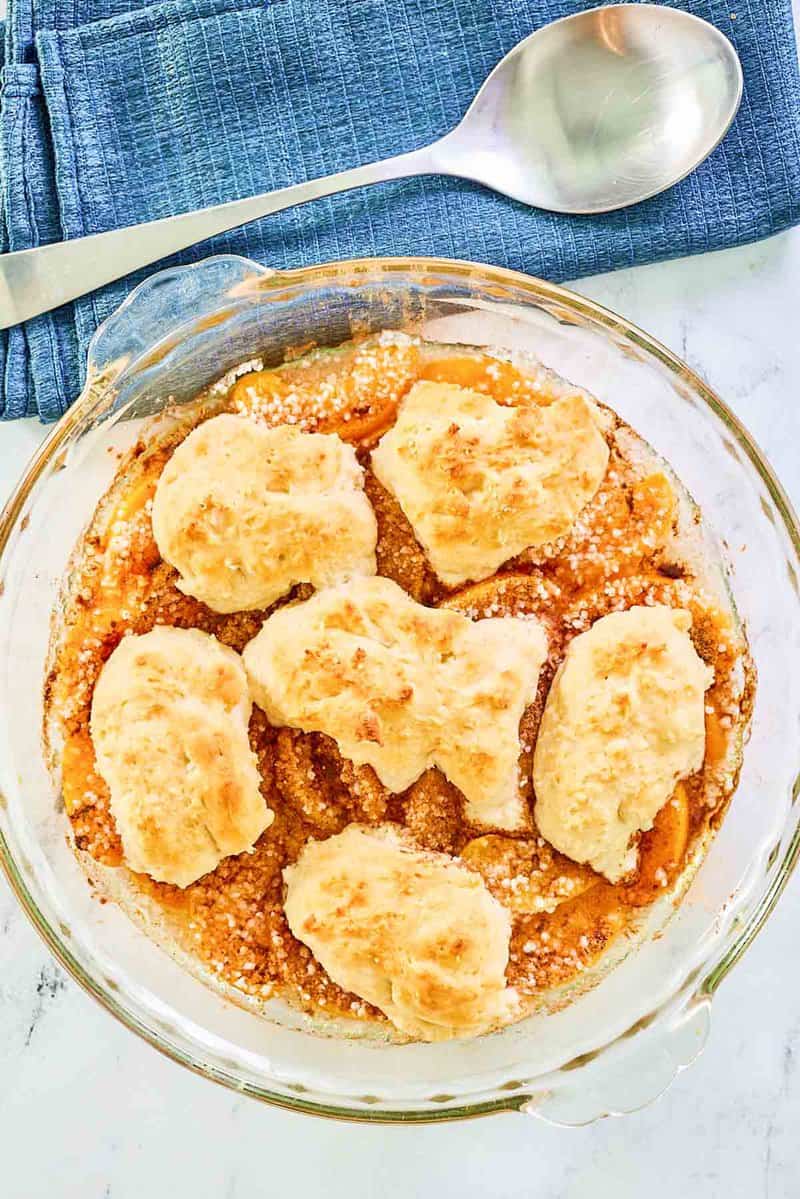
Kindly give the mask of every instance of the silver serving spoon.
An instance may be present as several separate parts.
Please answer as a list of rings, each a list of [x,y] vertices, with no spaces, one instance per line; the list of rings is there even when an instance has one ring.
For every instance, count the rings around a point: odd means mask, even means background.
[[[406,154],[272,192],[134,226],[0,256],[0,328],[6,328],[65,303],[202,240],[286,208],[357,187],[403,177],[438,173],[473,180],[531,206],[563,213],[582,214],[612,211],[651,197],[679,181],[706,158],[728,130],[740,102],[743,76],[736,52],[725,36],[711,25],[684,12],[654,4],[628,3],[592,9],[546,25],[519,43],[492,71],[459,124],[436,143]]]

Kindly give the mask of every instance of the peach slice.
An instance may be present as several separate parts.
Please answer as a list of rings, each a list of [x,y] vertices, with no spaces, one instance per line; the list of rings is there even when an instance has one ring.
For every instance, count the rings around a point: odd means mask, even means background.
[[[492,891],[513,911],[520,914],[535,914],[554,911],[562,903],[584,893],[601,881],[591,869],[573,862],[558,853],[541,840],[520,840],[498,835],[490,834],[471,840],[461,852],[462,859],[481,874]]]
[[[678,782],[672,797],[657,813],[652,829],[642,835],[640,846],[639,869],[638,876],[633,884],[620,888],[623,901],[633,906],[643,906],[652,902],[660,892],[674,881],[682,867],[688,843],[690,830],[690,807],[688,793],[683,783]]]
[[[490,395],[498,403],[511,406],[520,398],[543,405],[550,403],[554,397],[543,392],[533,379],[508,362],[488,356],[476,354],[472,355],[455,355],[426,362],[420,370],[419,378],[428,381],[446,383]]]
[[[341,439],[353,443],[373,443],[394,421],[399,402],[418,376],[419,349],[411,340],[383,343],[375,339],[365,339],[339,351],[322,352],[275,369],[251,372],[238,378],[227,397],[234,410],[266,421],[270,424],[299,423],[310,431],[338,434]]]
[[[529,573],[518,573],[498,574],[486,580],[466,586],[442,599],[438,606],[450,608],[473,617],[536,615],[546,619],[551,606],[557,599],[560,593],[559,586],[542,573],[534,570]]]

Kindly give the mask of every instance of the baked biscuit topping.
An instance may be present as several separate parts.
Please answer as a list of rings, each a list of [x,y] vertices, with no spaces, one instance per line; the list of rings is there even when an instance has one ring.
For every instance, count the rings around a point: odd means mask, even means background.
[[[215,868],[224,857],[248,850],[273,820],[261,794],[259,770],[247,736],[251,707],[244,670],[239,656],[206,633],[160,626],[145,635],[124,637],[102,669],[94,690],[91,715],[91,734],[99,772],[110,789],[111,809],[122,840],[125,860],[132,870],[184,887]]]
[[[245,417],[222,414],[203,423],[184,439],[165,466],[157,486],[152,513],[154,535],[162,557],[180,571],[180,588],[222,614],[268,607],[301,581],[322,587],[353,576],[374,574],[377,530],[374,514],[363,490],[363,473],[352,448],[334,435],[306,433],[286,424],[270,429]]]
[[[518,787],[519,725],[524,709],[532,701],[547,648],[545,633],[536,621],[510,618],[472,621],[453,611],[425,609],[387,578],[376,577],[322,591],[309,600],[275,611],[243,653],[253,697],[273,724],[326,733],[336,741],[343,755],[358,764],[368,763],[391,792],[405,791],[428,767],[437,766],[466,796],[468,820],[504,829],[523,828],[528,820]]]
[[[479,1035],[513,1016],[516,997],[505,981],[511,926],[509,912],[492,896],[480,876],[445,854],[419,851],[391,824],[372,828],[351,824],[341,833],[321,842],[308,842],[297,863],[284,869],[286,918],[294,935],[307,945],[335,983],[376,1005],[402,1033],[428,1041]]]
[[[598,414],[580,393],[565,395],[548,404],[522,403],[515,406],[496,402],[491,396],[447,383],[419,381],[402,400],[396,424],[383,437],[371,457],[372,470],[399,503],[439,578],[449,586],[487,577],[502,564],[528,548],[550,543],[568,532],[579,513],[598,490],[606,471],[610,452],[600,429]]]
[[[690,639],[690,613],[662,606],[637,606],[607,615],[572,640],[548,694],[534,754],[535,819],[541,834],[557,849],[575,861],[588,864],[615,883],[636,867],[637,851],[631,843],[634,834],[652,827],[655,816],[674,792],[677,781],[700,769],[705,751],[704,694],[713,681],[713,671],[700,659]]]
[[[603,976],[601,961],[615,938],[639,938],[653,929],[697,868],[735,788],[755,686],[747,644],[692,499],[650,447],[611,412],[534,360],[516,360],[390,333],[312,351],[267,371],[246,363],[185,407],[158,418],[122,461],[77,550],[56,620],[45,694],[46,732],[78,854],[96,886],[146,923],[149,935],[271,1020],[273,995],[319,1017],[389,1026],[386,1014],[409,1036],[467,1035],[567,1001]],[[317,944],[295,919],[285,895],[319,854],[335,854],[338,861],[404,860],[399,873],[387,867],[388,891],[418,857],[475,881],[507,915],[500,929],[483,899],[464,921],[470,934],[468,977],[496,980],[482,990],[464,982],[456,959],[417,974],[435,943],[416,943],[416,926],[441,890],[426,871],[387,906],[398,917],[372,959],[338,960],[371,944],[364,924],[337,941],[340,919],[332,913]],[[402,506],[368,465],[380,435],[382,456],[413,484],[423,519],[445,520],[444,549],[476,571],[487,543],[502,558],[512,552],[506,529],[527,545],[504,568],[456,590],[441,580]],[[641,607],[666,609],[663,654],[651,671],[621,649],[608,670],[568,666],[607,616]],[[391,427],[415,383],[427,388],[432,427],[441,429],[444,471],[422,434],[423,490]],[[602,481],[564,534],[537,546],[527,541],[569,523],[587,478],[582,462],[601,475],[606,438],[609,456]],[[510,436],[526,420],[556,446],[551,460]],[[440,428],[442,394],[486,408]],[[250,707],[239,656],[251,641],[252,687],[263,707]],[[464,442],[464,473],[446,438],[453,423]],[[346,861],[346,898],[363,881]],[[596,782],[610,758],[616,775],[611,787]],[[519,449],[519,489],[505,495]],[[248,605],[265,602],[278,586],[277,613]],[[537,504],[517,501],[535,479]],[[445,977],[446,989],[429,995],[427,980]],[[451,511],[453,497],[465,506],[460,529]],[[661,642],[649,635],[637,641],[650,654]],[[536,784],[533,761],[545,706]],[[185,557],[167,560],[169,536]],[[653,819],[640,812],[667,797]],[[146,873],[113,872],[123,861]]]

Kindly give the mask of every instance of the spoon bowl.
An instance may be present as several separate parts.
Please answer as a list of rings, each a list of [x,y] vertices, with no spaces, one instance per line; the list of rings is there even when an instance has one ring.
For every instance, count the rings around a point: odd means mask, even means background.
[[[716,27],[683,11],[652,4],[627,3],[591,10],[547,24],[517,45],[489,75],[460,124],[439,145],[448,172],[480,182],[526,204],[563,213],[600,213],[625,207],[664,191],[696,168],[720,142],[736,114],[742,95],[742,70],[734,47]]]

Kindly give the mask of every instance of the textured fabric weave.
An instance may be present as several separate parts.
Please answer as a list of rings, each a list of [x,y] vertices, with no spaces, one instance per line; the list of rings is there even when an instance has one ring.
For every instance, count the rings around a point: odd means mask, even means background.
[[[75,237],[271,189],[413,148],[439,136],[458,120],[481,81],[504,53],[542,23],[590,6],[577,0],[293,0],[175,0],[144,6],[133,0],[10,0],[0,128],[4,247],[19,249],[62,237]],[[441,178],[403,181],[353,192],[271,217],[189,250],[178,260],[193,261],[215,251],[237,252],[277,267],[372,254],[429,254],[469,258],[516,268],[556,280],[747,242],[780,231],[800,218],[800,91],[790,0],[685,0],[679,5],[713,22],[735,42],[744,66],[745,101],[728,137],[700,169],[668,193],[620,213],[593,217],[565,217],[532,210],[466,182]],[[9,418],[35,411],[52,420],[79,394],[88,339],[139,279],[132,277],[0,337],[4,416]]]

